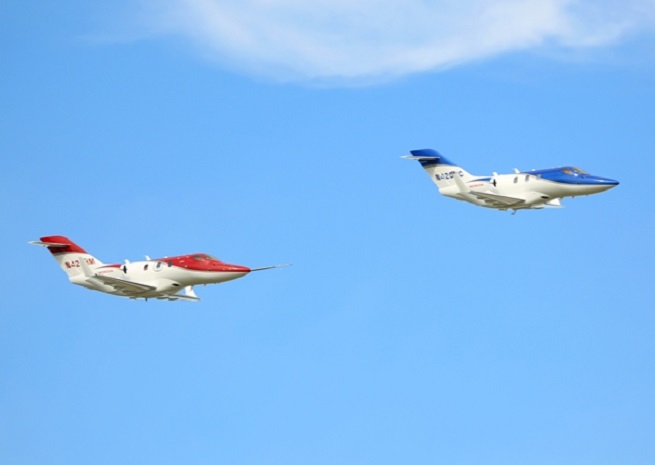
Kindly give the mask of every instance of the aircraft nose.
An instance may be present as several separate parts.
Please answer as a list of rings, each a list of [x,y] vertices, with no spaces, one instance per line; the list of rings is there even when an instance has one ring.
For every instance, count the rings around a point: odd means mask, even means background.
[[[613,179],[597,176],[588,175],[584,177],[582,184],[592,185],[593,186],[597,186],[604,189],[608,189],[619,185],[619,181]]]
[[[604,186],[606,186],[609,188],[619,185],[619,181],[613,179],[600,177],[596,177],[596,184]]]
[[[226,263],[218,261],[213,261],[206,265],[205,271],[210,271],[222,273],[236,273],[245,274],[250,273],[251,269],[245,266],[233,264]]]
[[[249,267],[244,266],[240,265],[227,264],[223,264],[221,271],[231,272],[238,273],[248,273],[251,271]]]

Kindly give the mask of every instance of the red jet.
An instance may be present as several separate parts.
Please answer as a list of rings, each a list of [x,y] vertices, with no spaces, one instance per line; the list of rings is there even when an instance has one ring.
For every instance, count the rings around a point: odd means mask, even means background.
[[[191,301],[200,301],[193,289],[194,285],[216,284],[240,278],[251,272],[287,266],[277,265],[251,269],[245,266],[224,263],[211,255],[201,253],[156,259],[151,259],[146,256],[146,261],[130,262],[126,260],[124,264],[104,264],[65,236],[48,236],[28,243],[47,248],[68,276],[72,283],[93,290],[134,299],[146,299],[153,298],[174,301],[180,300]]]

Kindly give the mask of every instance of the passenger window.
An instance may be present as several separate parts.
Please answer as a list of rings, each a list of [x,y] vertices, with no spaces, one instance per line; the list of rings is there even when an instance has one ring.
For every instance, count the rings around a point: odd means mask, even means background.
[[[529,175],[526,175],[525,178],[525,182],[529,182]]]
[[[517,183],[518,181],[518,177],[515,177],[514,179],[514,183]]]

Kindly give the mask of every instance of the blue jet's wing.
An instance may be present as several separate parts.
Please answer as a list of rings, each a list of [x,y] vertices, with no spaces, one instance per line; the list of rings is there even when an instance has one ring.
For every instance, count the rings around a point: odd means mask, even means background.
[[[488,204],[492,207],[497,208],[510,208],[526,202],[523,199],[512,197],[474,191],[469,191],[468,193],[483,201]]]

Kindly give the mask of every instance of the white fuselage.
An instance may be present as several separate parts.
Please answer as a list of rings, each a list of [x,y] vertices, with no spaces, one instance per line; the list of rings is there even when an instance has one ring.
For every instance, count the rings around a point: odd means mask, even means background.
[[[480,180],[484,177],[475,177],[471,181],[464,183],[467,189],[463,192],[457,184],[439,187],[440,194],[460,200],[464,200],[479,206],[495,208],[490,206],[486,199],[477,197],[476,193],[487,193],[507,197],[522,199],[524,202],[516,208],[535,208],[540,205],[545,206],[554,199],[589,195],[605,191],[610,186],[591,184],[567,184],[540,178],[528,173],[494,175],[490,180]]]
[[[155,297],[180,290],[188,286],[220,283],[240,278],[246,275],[248,271],[213,271],[191,270],[175,266],[169,266],[166,261],[140,261],[127,263],[123,265],[103,265],[91,269],[93,273],[104,277],[115,278],[147,285],[156,288],[151,292],[146,292],[139,294],[139,298]],[[123,295],[112,286],[82,274],[69,277],[71,282],[90,289],[117,295]]]

